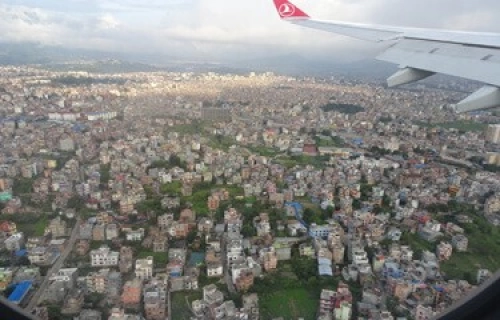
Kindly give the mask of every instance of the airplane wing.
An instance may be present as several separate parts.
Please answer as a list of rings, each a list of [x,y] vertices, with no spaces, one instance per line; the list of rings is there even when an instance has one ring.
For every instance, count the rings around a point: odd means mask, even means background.
[[[418,81],[438,73],[459,77],[482,82],[485,86],[454,106],[456,112],[465,112],[488,109],[500,106],[500,34],[414,28],[374,25],[312,19],[303,11],[287,0],[273,0],[281,19],[302,26],[373,42],[389,42],[389,47],[376,58],[380,60],[400,65],[400,70],[388,79],[388,86],[393,87]]]

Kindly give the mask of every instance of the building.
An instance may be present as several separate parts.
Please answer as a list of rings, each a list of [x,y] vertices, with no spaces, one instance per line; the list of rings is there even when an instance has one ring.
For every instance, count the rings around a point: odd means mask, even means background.
[[[453,249],[451,244],[447,242],[443,241],[441,241],[438,245],[436,249],[436,254],[440,262],[441,261],[449,260],[452,254]]]
[[[494,144],[500,143],[500,124],[489,124],[486,131],[486,141],[492,143],[496,143]]]
[[[137,310],[140,306],[141,302],[142,290],[143,285],[141,280],[136,278],[126,282],[123,288],[123,292],[121,296],[121,301],[124,308]]]
[[[173,277],[169,279],[170,283],[170,290],[171,292],[188,290],[198,290],[198,275],[194,274],[195,275],[178,277]]]
[[[86,309],[82,310],[78,316],[73,319],[75,320],[102,320],[102,313],[95,310]]]
[[[254,280],[254,275],[251,271],[247,270],[242,272],[241,272],[239,276],[236,280],[235,285],[236,289],[240,292],[246,292],[253,286]]]
[[[349,320],[351,319],[352,309],[352,305],[350,302],[346,301],[342,301],[335,309],[334,314],[335,316],[335,320]]]
[[[123,309],[117,308],[112,308],[111,311],[110,318],[109,316],[108,320],[143,320],[144,318],[142,316],[138,315],[127,314]]]
[[[107,281],[106,296],[108,303],[109,304],[113,305],[118,303],[120,299],[120,296],[122,288],[122,278],[121,273],[115,271],[111,271],[108,275]]]
[[[175,222],[173,214],[163,214],[165,215],[158,216],[157,220],[158,228],[159,226],[161,230],[166,230],[173,224],[174,220]]]
[[[210,277],[222,277],[223,273],[223,267],[222,262],[207,262],[207,276]]]
[[[9,269],[4,268],[0,268],[0,291],[4,292],[11,283],[13,278],[13,270],[9,268]]]
[[[13,234],[17,233],[17,225],[13,222],[7,221],[3,221],[5,222],[0,223],[0,231],[5,233],[8,237],[13,235]]]
[[[227,122],[231,121],[232,118],[230,109],[225,108],[213,107],[202,107],[201,110],[201,119],[205,121]]]
[[[299,252],[300,256],[313,257],[315,257],[315,250],[313,246],[311,244],[307,243],[303,243],[299,245]]]
[[[65,298],[63,306],[61,310],[61,314],[68,316],[69,315],[76,315],[80,313],[82,309],[84,301],[84,294],[83,290],[72,290]]]
[[[93,224],[88,223],[84,223],[79,226],[79,239],[86,240],[91,240],[93,235]]]
[[[167,307],[167,285],[164,280],[153,279],[144,286],[143,293],[143,297],[145,316],[147,320],[162,320],[166,319]]]
[[[42,320],[50,320],[49,317],[49,315],[47,307],[36,307],[33,311],[32,313],[37,319]],[[96,320],[101,320],[100,318]],[[90,319],[88,320],[92,320],[94,319]]]
[[[352,312],[352,304],[353,298],[348,285],[344,284],[345,283],[340,282],[337,289],[335,299],[335,306],[334,315],[336,320],[350,320]]]
[[[36,267],[21,267],[16,273],[14,279],[12,280],[16,283],[18,283],[24,281],[31,281],[36,284],[40,281],[41,276],[40,272],[40,268]]]
[[[219,197],[217,196],[209,196],[207,201],[207,205],[210,211],[215,211],[219,208],[220,202]]]
[[[466,252],[468,248],[468,238],[464,235],[460,234],[452,237],[452,244],[455,249],[459,252]]]
[[[85,240],[78,240],[75,246],[75,251],[77,254],[78,255],[82,256],[86,255],[89,251],[90,250],[90,246],[89,241]]]
[[[45,230],[45,234],[51,234],[53,238],[63,237],[67,236],[67,223],[59,217],[54,218],[56,219],[51,220],[49,224],[46,228]]]
[[[320,296],[319,310],[319,314],[322,315],[328,314],[332,314],[335,308],[336,293],[335,291],[323,289]]]
[[[133,265],[133,253],[132,248],[124,246],[120,248],[120,252],[119,269],[121,273],[127,273],[132,269]]]
[[[97,272],[90,273],[87,277],[86,286],[89,291],[98,293],[105,294],[109,302],[115,302],[120,296],[122,281],[121,275],[119,272],[113,271],[109,269],[102,269]]]
[[[136,277],[143,280],[146,279],[151,279],[153,275],[153,268],[154,266],[153,257],[148,257],[145,259],[140,259],[136,260],[135,267],[135,273]]]
[[[74,288],[77,278],[78,272],[78,268],[63,268],[65,269],[60,269],[56,274],[51,276],[49,280],[52,281],[63,283],[67,289],[71,289]]]
[[[28,258],[32,264],[44,266],[52,264],[54,260],[54,258],[53,254],[49,251],[47,247],[37,247],[28,251]]]
[[[332,228],[331,225],[324,225],[318,226],[317,224],[313,223],[309,228],[309,236],[316,238],[327,238]]]
[[[21,232],[14,234],[6,239],[4,242],[5,249],[9,251],[18,251],[23,247],[24,243],[24,234]]]
[[[91,259],[91,266],[94,267],[104,267],[117,266],[119,261],[119,253],[117,252],[112,251],[107,247],[102,247],[96,250],[92,250],[90,253]]]
[[[168,248],[168,239],[166,236],[160,235],[153,239],[153,252],[157,253],[162,252],[167,252]]]
[[[24,281],[16,285],[13,291],[8,297],[8,301],[17,305],[21,304],[31,289],[33,285],[31,281]]]
[[[437,313],[433,311],[432,307],[426,307],[421,304],[419,304],[414,310],[414,319],[417,320],[427,320],[433,318],[436,314]]]
[[[265,271],[268,272],[275,270],[276,270],[278,262],[278,260],[275,249],[272,247],[270,248],[261,250],[259,254],[261,262]]]
[[[260,318],[259,299],[257,294],[253,293],[254,294],[243,295],[242,299],[243,301],[243,309],[246,314],[248,314],[248,320],[257,320]]]
[[[144,237],[145,233],[145,230],[142,228],[137,229],[139,230],[130,230],[126,232],[126,240],[129,241],[142,241]]]
[[[485,269],[479,269],[476,276],[476,280],[478,284],[481,284],[489,278],[490,278],[492,274],[489,270]]]
[[[67,139],[61,139],[59,142],[59,149],[62,151],[72,151],[75,149],[75,145],[74,140],[70,138],[65,138]]]
[[[110,224],[106,225],[106,240],[112,240],[119,237],[119,229],[117,225],[115,224]]]

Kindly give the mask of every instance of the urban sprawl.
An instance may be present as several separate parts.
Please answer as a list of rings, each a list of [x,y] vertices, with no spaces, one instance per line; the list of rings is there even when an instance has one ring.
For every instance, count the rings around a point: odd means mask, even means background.
[[[463,298],[500,268],[500,174],[500,114],[495,111],[456,115],[445,107],[464,96],[470,85],[450,82],[390,89],[373,82],[354,81],[343,77],[324,78],[279,76],[272,73],[237,75],[206,72],[161,72],[110,74],[50,71],[27,67],[0,67],[0,290],[6,299],[43,319],[116,320],[213,320],[267,320],[430,319]]]

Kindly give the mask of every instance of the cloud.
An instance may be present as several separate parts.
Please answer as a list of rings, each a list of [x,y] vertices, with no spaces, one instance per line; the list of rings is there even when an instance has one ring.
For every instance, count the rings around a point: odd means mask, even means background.
[[[105,14],[97,19],[97,27],[101,29],[107,30],[108,29],[117,29],[120,25],[121,23],[116,18],[109,14]]]
[[[0,4],[0,31],[5,41],[29,41],[44,44],[127,52],[162,53],[200,59],[240,59],[294,53],[315,57],[332,58],[347,57],[351,59],[362,57],[363,53],[371,50],[370,55],[382,47],[318,31],[306,29],[280,21],[271,0],[230,1],[226,0],[152,0],[148,1],[130,0],[66,0],[63,7],[59,0],[4,0],[4,4]],[[500,31],[500,26],[496,23],[494,13],[500,11],[500,1],[486,0],[476,3],[460,0],[294,0],[296,4],[311,15],[319,18],[371,23],[470,30]]]

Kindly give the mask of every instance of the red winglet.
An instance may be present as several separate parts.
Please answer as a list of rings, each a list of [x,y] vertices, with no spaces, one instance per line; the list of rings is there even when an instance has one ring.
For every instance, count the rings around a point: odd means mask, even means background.
[[[291,19],[298,18],[305,19],[309,18],[309,16],[293,4],[291,3],[287,0],[274,0],[274,3],[279,14],[282,19]]]

